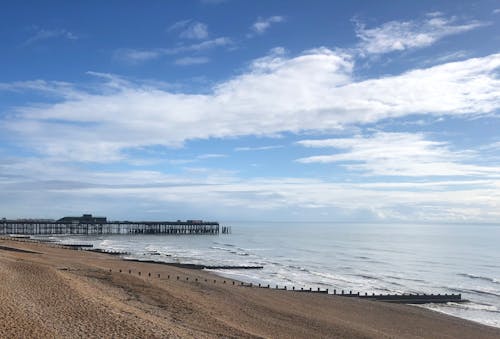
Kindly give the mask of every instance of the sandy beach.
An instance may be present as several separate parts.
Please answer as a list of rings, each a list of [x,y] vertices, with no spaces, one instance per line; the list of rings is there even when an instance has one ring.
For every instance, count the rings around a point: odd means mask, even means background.
[[[209,338],[220,337],[245,338],[388,338],[500,338],[500,330],[413,306],[368,301],[328,295],[243,287],[228,280],[203,271],[184,269],[158,264],[127,262],[115,256],[60,248],[52,245],[3,239],[0,243],[0,337],[5,338],[76,338],[84,337],[107,338]]]

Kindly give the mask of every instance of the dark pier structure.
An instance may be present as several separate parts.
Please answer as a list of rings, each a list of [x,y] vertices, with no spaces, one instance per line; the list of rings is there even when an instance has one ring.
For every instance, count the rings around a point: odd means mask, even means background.
[[[0,219],[0,234],[43,235],[90,235],[125,234],[161,234],[184,235],[208,235],[227,234],[231,232],[231,228],[227,226],[220,226],[218,222],[198,220],[174,221],[108,221],[106,217],[94,217],[90,214],[85,214],[80,217],[65,217],[58,220],[24,219],[12,220]]]

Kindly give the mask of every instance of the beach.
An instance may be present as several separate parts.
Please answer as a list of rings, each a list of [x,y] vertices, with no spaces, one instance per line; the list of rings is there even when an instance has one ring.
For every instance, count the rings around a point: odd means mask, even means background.
[[[233,281],[204,271],[185,269],[165,265],[124,261],[117,256],[67,249],[48,244],[1,239],[0,244],[0,337],[5,338],[73,338],[77,337],[136,338],[207,338],[222,337],[245,338],[324,338],[328,337],[381,338],[392,337],[405,338],[500,338],[500,329],[483,325],[413,306],[368,301],[329,295],[244,287]]]

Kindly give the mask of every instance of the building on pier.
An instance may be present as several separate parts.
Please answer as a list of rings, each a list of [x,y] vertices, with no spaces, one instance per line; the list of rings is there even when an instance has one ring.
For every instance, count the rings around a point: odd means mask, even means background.
[[[92,214],[84,214],[80,217],[76,217],[70,216],[64,217],[56,221],[63,223],[68,223],[87,224],[100,224],[108,222],[106,217],[93,217]]]

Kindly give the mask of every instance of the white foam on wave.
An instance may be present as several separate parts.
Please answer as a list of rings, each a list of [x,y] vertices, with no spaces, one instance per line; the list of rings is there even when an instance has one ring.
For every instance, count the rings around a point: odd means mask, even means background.
[[[442,313],[466,319],[494,327],[500,327],[500,317],[498,308],[492,305],[477,304],[477,303],[468,302],[466,303],[458,303],[436,304],[415,305],[421,307]]]
[[[461,276],[466,277],[473,279],[476,279],[485,281],[490,282],[496,284],[500,284],[500,279],[486,276],[473,274],[467,273],[460,273],[457,275]]]
[[[469,302],[465,303],[450,303],[447,305],[457,308],[469,310],[480,310],[484,311],[500,313],[499,309],[496,306],[487,304],[481,304]]]

